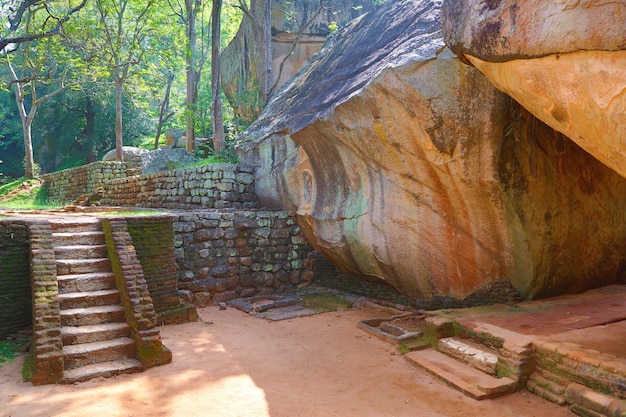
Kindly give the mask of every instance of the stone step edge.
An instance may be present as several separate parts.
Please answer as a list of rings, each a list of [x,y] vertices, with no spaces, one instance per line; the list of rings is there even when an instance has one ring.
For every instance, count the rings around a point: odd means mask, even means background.
[[[124,310],[123,306],[115,304],[117,305],[109,305],[89,307],[79,308],[66,309],[60,310],[61,316],[66,315],[72,315],[79,314],[83,315],[96,314],[105,314],[111,312],[117,313]]]
[[[103,341],[91,342],[79,344],[63,346],[63,355],[68,356],[92,353],[103,350],[107,350],[130,345],[135,343],[133,339],[129,337],[122,337]]]
[[[473,399],[480,400],[505,394],[513,391],[516,386],[516,382],[508,378],[496,378],[469,366],[433,349],[422,350],[410,352],[404,355],[405,358],[422,369]]]
[[[62,326],[61,331],[62,335],[67,334],[84,334],[112,330],[118,330],[122,329],[129,328],[128,324],[125,322],[113,322],[111,323],[106,323],[93,325],[73,326]]]
[[[568,403],[572,405],[573,412],[576,407],[590,410],[603,416],[622,416],[626,415],[626,400],[621,400],[615,397],[597,392],[592,389],[577,383],[572,383],[567,388],[565,394]]]
[[[90,291],[85,291],[81,292],[79,291],[59,294],[59,298],[64,299],[72,300],[73,299],[79,299],[85,297],[92,297],[94,298],[111,295],[119,293],[119,291],[115,287],[110,289],[106,289]]]
[[[487,351],[487,348],[482,349],[470,343],[454,337],[438,339],[438,348],[439,351],[457,359],[470,366],[493,376],[497,375],[497,370],[498,356],[494,353]]]
[[[548,390],[557,395],[561,396],[565,394],[566,387],[570,384],[563,384],[545,377],[540,372],[534,371],[529,377],[528,382],[532,382],[537,385]]]
[[[547,400],[560,406],[566,405],[566,400],[565,395],[555,393],[550,389],[543,386],[529,379],[526,386],[529,391]]]
[[[112,377],[120,374],[142,372],[144,369],[140,362],[136,359],[129,358],[121,360],[104,362],[87,365],[69,370],[64,370],[64,376],[61,382],[64,384],[70,384],[88,381],[88,380],[99,377]]]

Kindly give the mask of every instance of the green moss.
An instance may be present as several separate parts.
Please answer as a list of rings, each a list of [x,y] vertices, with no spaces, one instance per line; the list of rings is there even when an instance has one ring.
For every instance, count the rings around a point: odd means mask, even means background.
[[[486,333],[477,332],[467,328],[456,322],[454,322],[455,334],[460,335],[471,340],[473,340],[485,346],[494,348],[498,349],[502,348],[504,344],[504,340],[501,339]]]
[[[509,377],[515,374],[514,369],[513,369],[506,363],[499,359],[496,365],[496,375],[501,378],[505,377]]]
[[[32,379],[32,375],[35,361],[34,360],[34,355],[32,352],[27,355],[26,356],[24,362],[22,366],[22,375],[23,381],[31,381]]]
[[[303,295],[299,297],[302,301],[304,307],[312,310],[321,312],[332,311],[351,307],[352,303],[343,297],[329,293],[321,293],[319,294],[315,294]]]

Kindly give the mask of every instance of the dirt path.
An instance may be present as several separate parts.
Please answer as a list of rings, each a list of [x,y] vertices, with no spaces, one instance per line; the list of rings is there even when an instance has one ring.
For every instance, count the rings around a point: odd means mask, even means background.
[[[375,311],[353,309],[278,322],[269,322],[232,309],[221,311],[213,306],[199,310],[203,322],[166,326],[161,329],[164,342],[174,353],[174,363],[137,374],[95,380],[71,386],[35,386],[21,382],[20,361],[4,364],[0,370],[0,416],[21,417],[92,417],[96,416],[207,417],[387,417],[475,416],[486,417],[573,417],[566,408],[558,407],[525,391],[494,400],[473,401],[420,371],[415,369],[388,344],[369,335],[357,327],[358,320],[381,315]]]

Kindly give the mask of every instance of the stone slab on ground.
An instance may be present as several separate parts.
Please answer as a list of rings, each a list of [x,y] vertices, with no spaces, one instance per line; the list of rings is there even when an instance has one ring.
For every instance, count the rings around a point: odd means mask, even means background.
[[[269,309],[263,312],[252,313],[257,317],[268,319],[273,321],[277,321],[289,319],[314,315],[318,314],[321,312],[310,309],[304,307],[300,305],[293,305],[284,307]]]
[[[450,357],[431,349],[408,352],[405,356],[408,360],[449,385],[457,389],[472,398],[479,400],[490,398],[512,391],[515,387],[515,382],[508,378],[496,378],[466,365]]]

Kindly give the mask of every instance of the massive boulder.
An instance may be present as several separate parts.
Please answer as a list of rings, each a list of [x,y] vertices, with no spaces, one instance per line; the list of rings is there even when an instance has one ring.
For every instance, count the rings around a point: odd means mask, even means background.
[[[489,83],[478,70],[460,61],[443,42],[440,0],[405,0],[391,2],[353,23],[331,40],[317,58],[275,97],[248,131],[239,147],[241,161],[256,166],[256,190],[264,206],[297,210],[299,224],[312,244],[342,270],[383,280],[407,296],[427,298],[442,296],[462,298],[504,279],[528,298],[584,289],[618,280],[626,268],[626,181],[564,137],[539,121]]]
[[[626,178],[626,1],[562,0],[548,2],[536,0],[449,0],[444,3],[444,29],[446,41],[453,51],[477,67],[494,85],[514,98],[537,117],[578,144],[599,160]]]
[[[271,65],[270,95],[287,81],[294,77],[298,71],[309,63],[312,56],[320,51],[330,30],[329,26],[336,24],[340,25],[361,15],[375,8],[376,0],[273,0],[271,10]],[[262,49],[259,43],[259,28],[251,19],[245,16],[236,35],[222,54],[222,84],[225,94],[238,116],[248,122],[255,120],[264,104],[260,96],[262,68]],[[263,1],[251,0],[249,9],[258,21],[264,10]]]

